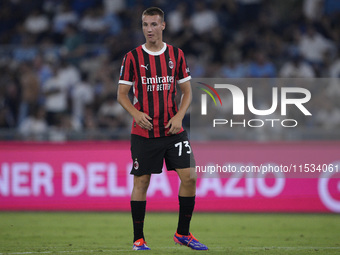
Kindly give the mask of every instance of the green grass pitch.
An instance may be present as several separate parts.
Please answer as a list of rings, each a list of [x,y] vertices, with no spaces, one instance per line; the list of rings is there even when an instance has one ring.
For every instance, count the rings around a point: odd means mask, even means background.
[[[0,254],[130,254],[140,253],[159,254],[257,254],[340,254],[340,215],[332,214],[263,214],[195,213],[192,220],[191,230],[194,235],[209,247],[209,251],[195,251],[183,246],[175,245],[172,239],[177,225],[177,213],[147,213],[145,224],[145,236],[151,251],[132,251],[132,228],[131,217],[129,213],[61,212],[0,212]]]

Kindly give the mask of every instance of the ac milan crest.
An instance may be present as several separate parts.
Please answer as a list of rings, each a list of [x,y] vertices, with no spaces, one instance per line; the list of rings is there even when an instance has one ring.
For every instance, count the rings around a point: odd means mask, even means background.
[[[172,69],[173,69],[174,65],[174,64],[170,58],[169,63],[169,68]]]
[[[133,164],[134,169],[137,170],[139,168],[139,164],[137,160],[137,158],[136,158]]]

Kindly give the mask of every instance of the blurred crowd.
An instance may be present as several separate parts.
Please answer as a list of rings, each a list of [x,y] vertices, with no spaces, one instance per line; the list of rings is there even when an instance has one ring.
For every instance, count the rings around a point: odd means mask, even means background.
[[[124,54],[145,41],[141,30],[141,14],[144,9],[151,6],[158,6],[165,11],[166,28],[163,40],[184,50],[193,77],[248,78],[272,78],[276,77],[293,78],[340,78],[340,1],[332,0],[200,0],[196,1],[182,0],[144,0],[1,0],[0,5],[0,130],[16,130],[15,135],[1,139],[54,140],[66,140],[72,138],[66,136],[64,131],[85,132],[107,130],[113,131],[112,139],[122,138],[121,134],[129,133],[131,119],[117,102],[116,97],[119,70]],[[340,84],[331,82],[321,94],[330,100],[318,100],[321,109],[315,117],[314,126],[323,127],[327,118],[332,118],[332,128],[340,127],[340,107],[337,99],[340,94]],[[88,139],[101,139],[98,137],[88,137]]]

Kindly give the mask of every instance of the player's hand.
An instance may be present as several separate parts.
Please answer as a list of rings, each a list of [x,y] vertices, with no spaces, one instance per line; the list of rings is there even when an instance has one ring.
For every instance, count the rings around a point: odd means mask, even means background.
[[[134,117],[134,118],[136,122],[140,127],[144,129],[151,130],[153,127],[152,123],[149,121],[153,119],[150,116],[143,112],[138,112]]]
[[[176,134],[181,130],[182,126],[182,119],[180,117],[176,116],[175,116],[171,118],[168,123],[165,127],[166,128],[170,128],[168,133],[166,134]]]

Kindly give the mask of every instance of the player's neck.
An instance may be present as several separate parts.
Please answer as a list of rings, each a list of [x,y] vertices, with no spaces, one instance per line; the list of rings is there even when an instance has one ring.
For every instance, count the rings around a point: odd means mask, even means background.
[[[158,52],[158,51],[162,50],[163,46],[164,48],[164,43],[163,41],[159,41],[159,42],[152,43],[150,42],[146,42],[145,44],[145,48],[146,46],[147,50],[154,52]]]

